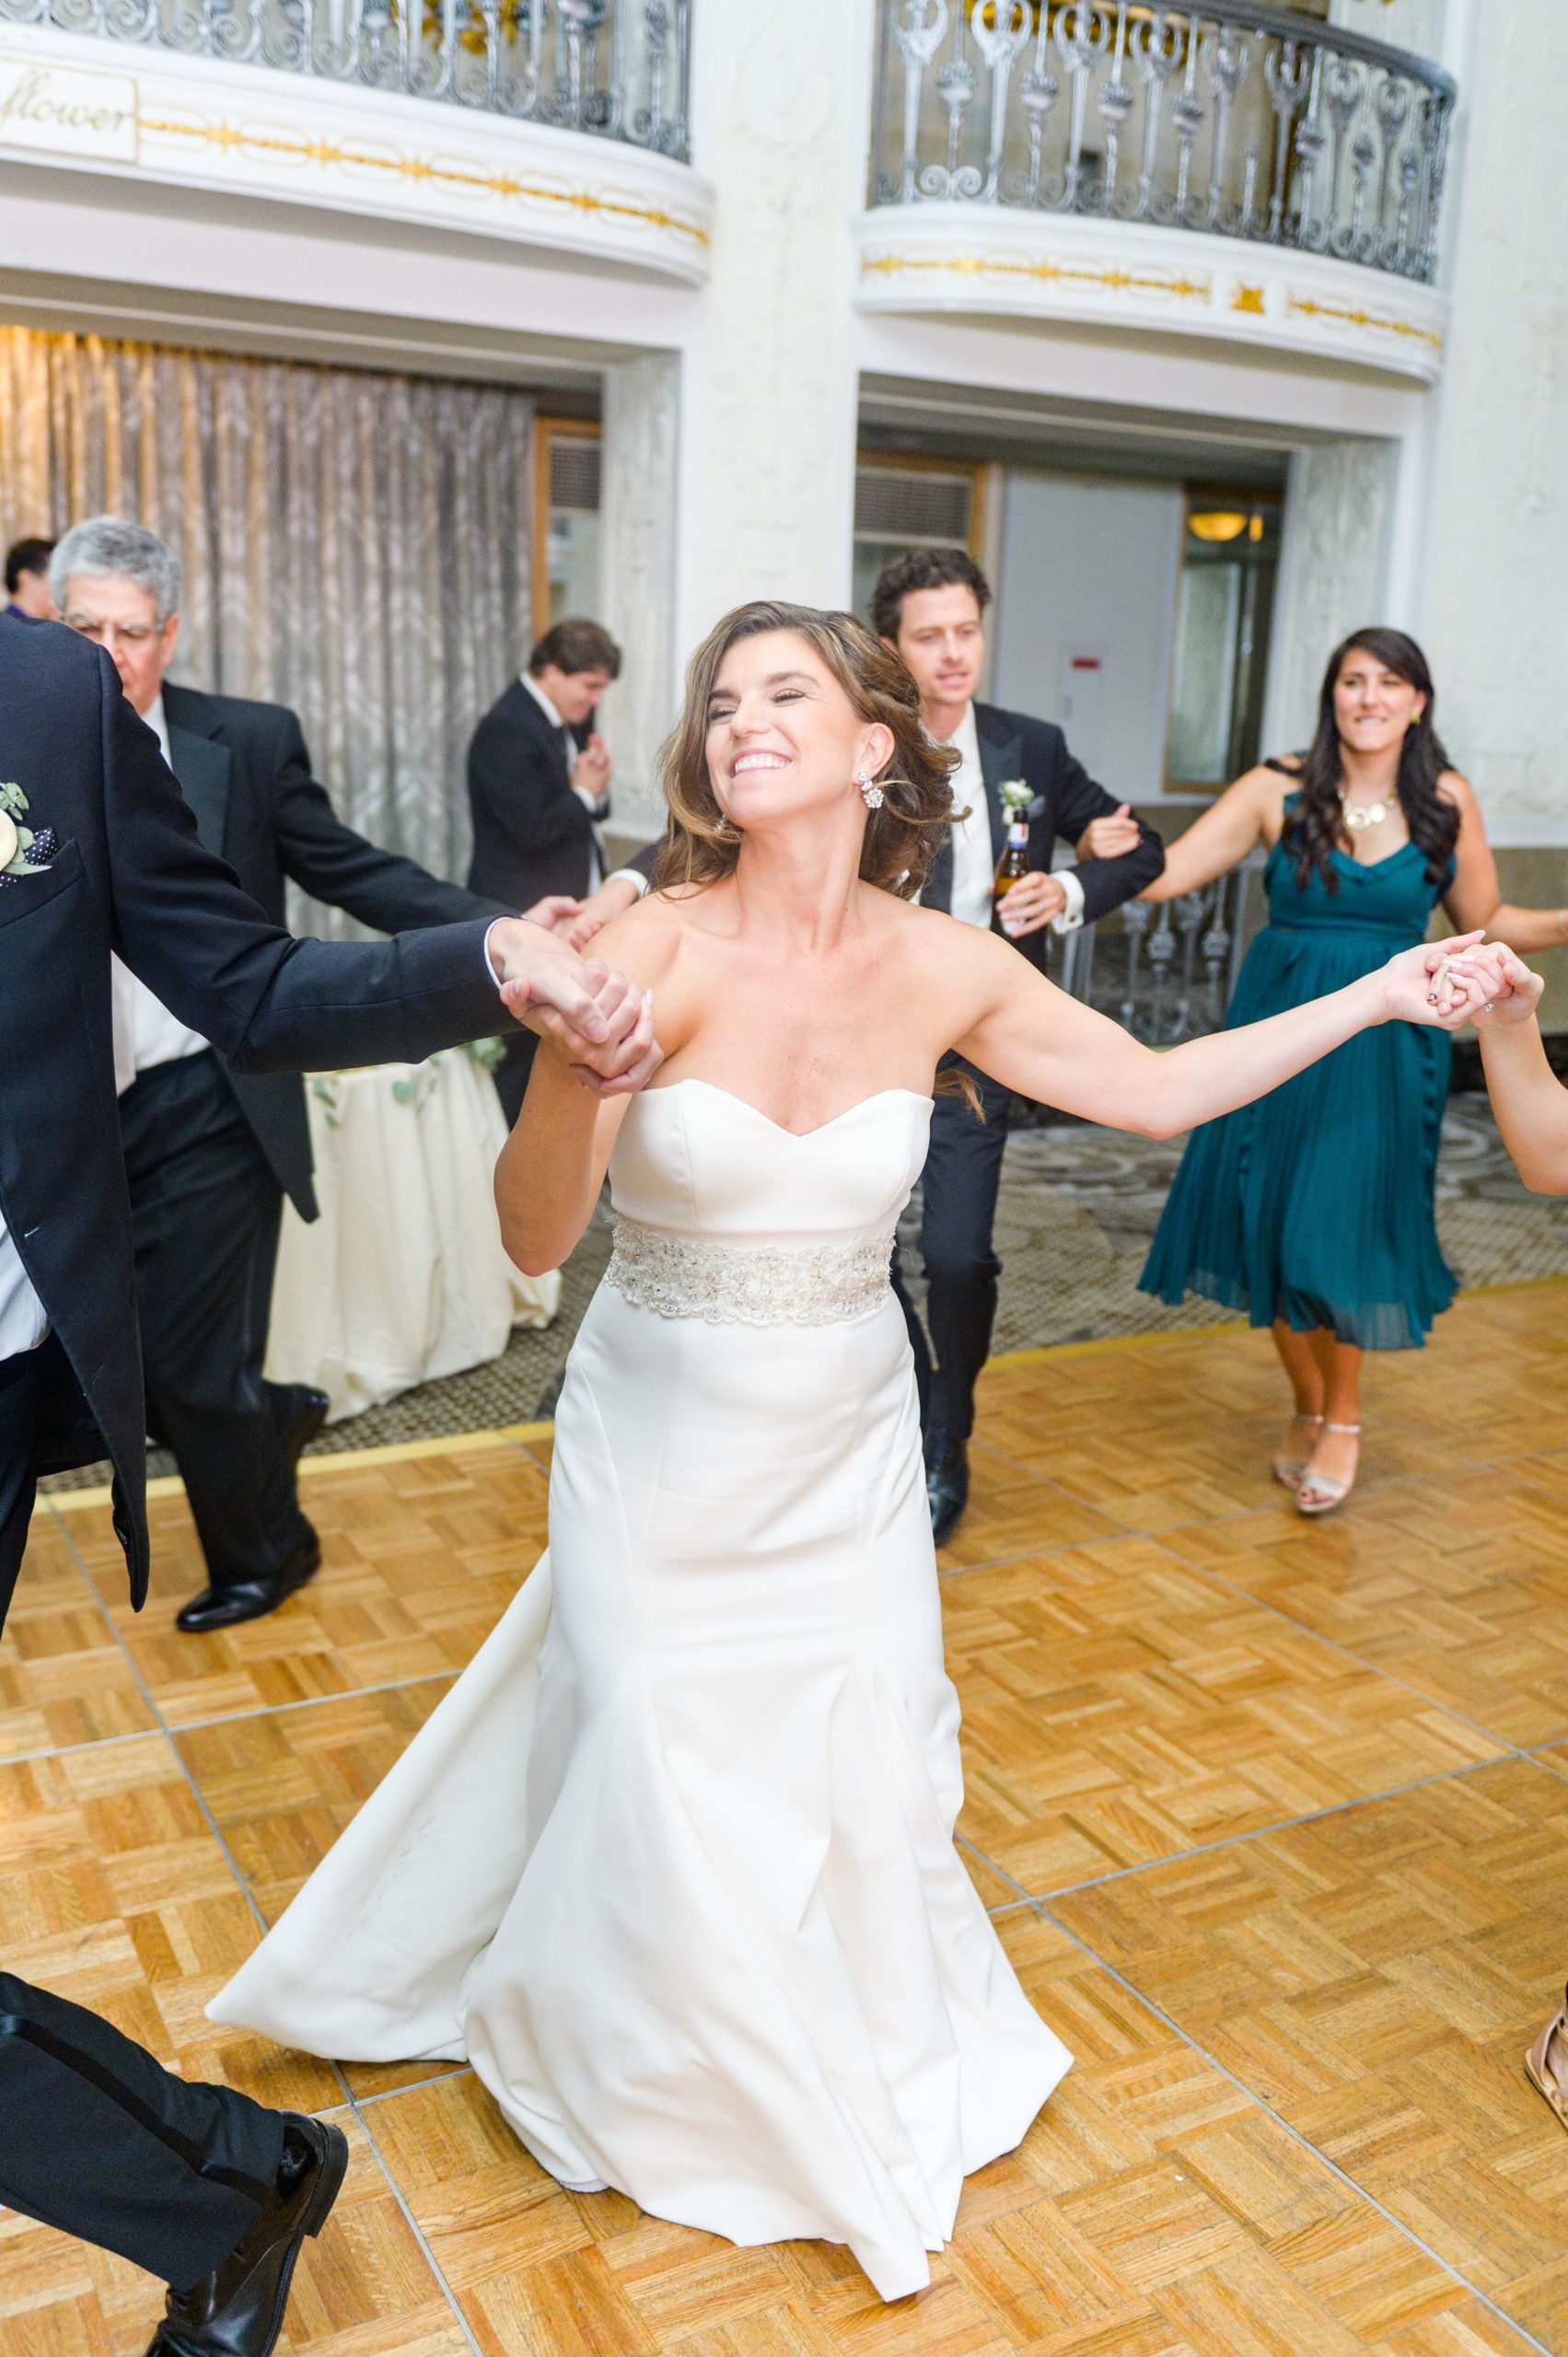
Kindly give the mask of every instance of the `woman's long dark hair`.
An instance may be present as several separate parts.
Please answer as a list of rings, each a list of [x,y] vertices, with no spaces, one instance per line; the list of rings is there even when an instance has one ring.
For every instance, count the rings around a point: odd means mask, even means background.
[[[1414,639],[1393,628],[1373,627],[1352,633],[1331,655],[1323,679],[1316,737],[1295,774],[1297,797],[1283,831],[1286,848],[1296,858],[1296,884],[1304,888],[1316,871],[1330,891],[1339,888],[1331,854],[1342,846],[1342,756],[1334,707],[1334,691],[1342,665],[1351,654],[1362,650],[1416,689],[1425,700],[1418,723],[1408,728],[1400,749],[1397,790],[1411,841],[1425,856],[1427,880],[1436,887],[1445,877],[1459,828],[1458,809],[1438,793],[1438,778],[1452,765],[1434,726],[1435,691],[1425,656]]]

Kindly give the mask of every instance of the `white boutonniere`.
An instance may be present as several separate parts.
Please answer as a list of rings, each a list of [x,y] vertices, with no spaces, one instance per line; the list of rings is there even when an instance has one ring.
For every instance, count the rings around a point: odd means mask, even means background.
[[[59,846],[52,828],[34,830],[24,822],[29,800],[15,782],[0,784],[0,881],[48,866]]]
[[[997,788],[998,796],[1005,810],[1011,816],[1026,810],[1033,798],[1028,784],[1020,777],[1001,782]]]

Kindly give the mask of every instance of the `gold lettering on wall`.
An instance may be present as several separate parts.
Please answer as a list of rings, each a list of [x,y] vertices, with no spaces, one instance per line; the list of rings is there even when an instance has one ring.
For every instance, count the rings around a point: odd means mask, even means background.
[[[138,87],[134,77],[42,63],[0,51],[0,146],[89,159],[135,164],[139,160]]]

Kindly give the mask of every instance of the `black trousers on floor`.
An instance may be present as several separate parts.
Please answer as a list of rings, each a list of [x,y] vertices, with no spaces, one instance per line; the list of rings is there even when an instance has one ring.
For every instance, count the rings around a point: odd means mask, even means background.
[[[180,2290],[196,2282],[227,2257],[274,2189],[284,2149],[284,2119],[229,2089],[182,2081],[99,2017],[0,1969],[0,2202],[121,2255]],[[84,1406],[63,1352],[53,1341],[0,1363],[0,1618],[15,1586],[49,1429]]]
[[[213,1585],[220,1586],[279,1573],[315,1535],[301,1511],[285,1441],[295,1394],[262,1379],[268,1315],[282,1215],[282,1190],[211,1051],[151,1068],[120,1099],[122,1132],[132,1200],[137,1293],[150,1434],[177,1457]]]
[[[895,1246],[891,1278],[909,1327],[924,1430],[966,1442],[973,1430],[975,1384],[989,1354],[1003,1263],[993,1250],[993,1235],[1011,1099],[1009,1091],[966,1062],[948,1058],[947,1064],[965,1071],[978,1088],[985,1118],[980,1120],[960,1097],[942,1093],[935,1099],[929,1155],[923,1170],[920,1245],[928,1288],[923,1326],[904,1283],[899,1250]]]

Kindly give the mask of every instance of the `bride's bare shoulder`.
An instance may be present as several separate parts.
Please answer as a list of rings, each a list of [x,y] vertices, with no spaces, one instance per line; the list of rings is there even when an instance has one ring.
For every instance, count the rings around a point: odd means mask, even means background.
[[[886,905],[889,928],[915,954],[950,970],[955,960],[969,966],[988,963],[1010,946],[987,928],[960,921],[943,911],[934,910],[882,893],[877,897]]]
[[[686,923],[681,904],[685,895],[652,889],[629,909],[602,926],[583,954],[621,970],[630,979],[646,986],[664,977],[676,958]]]

